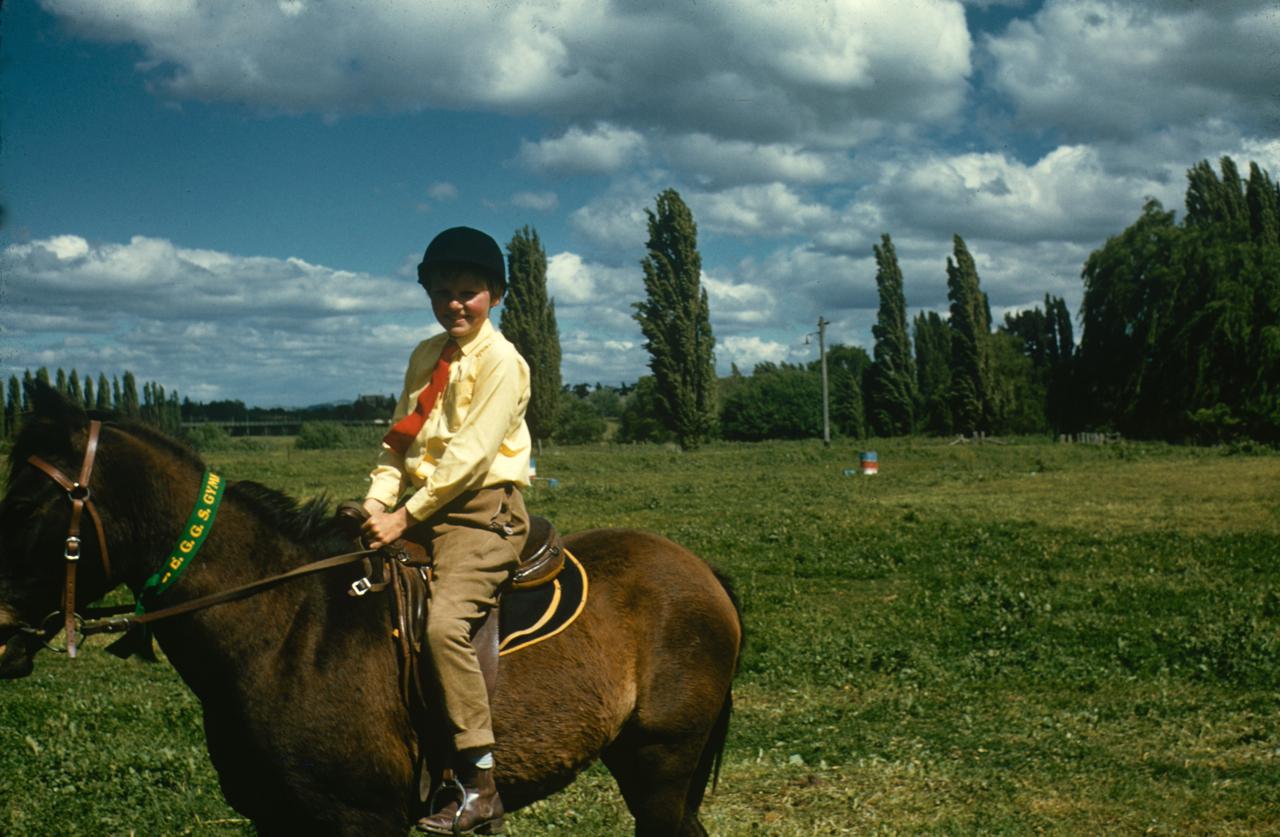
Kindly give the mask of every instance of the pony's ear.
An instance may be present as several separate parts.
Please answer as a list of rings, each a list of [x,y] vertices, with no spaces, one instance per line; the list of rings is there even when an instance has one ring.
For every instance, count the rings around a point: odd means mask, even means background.
[[[43,381],[35,378],[30,385],[27,393],[32,410],[36,417],[50,420],[64,425],[72,429],[79,429],[87,425],[88,417],[83,407],[74,403]]]

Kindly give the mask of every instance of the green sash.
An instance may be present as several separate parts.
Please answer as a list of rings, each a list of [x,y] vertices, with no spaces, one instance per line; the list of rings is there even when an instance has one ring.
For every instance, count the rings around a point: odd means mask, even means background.
[[[199,551],[213,526],[226,484],[221,477],[206,469],[194,509],[189,517],[178,542],[160,570],[147,579],[137,599],[136,611],[139,615],[145,612],[144,600],[153,600],[162,594],[177,581]]]

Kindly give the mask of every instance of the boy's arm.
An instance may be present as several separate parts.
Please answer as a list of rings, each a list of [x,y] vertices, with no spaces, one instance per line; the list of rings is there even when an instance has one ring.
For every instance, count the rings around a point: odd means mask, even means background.
[[[424,520],[462,492],[479,486],[490,469],[508,435],[523,419],[529,398],[530,388],[528,368],[515,350],[507,344],[504,351],[487,351],[477,359],[479,367],[467,416],[449,443],[429,479],[405,504],[408,514],[417,521]]]

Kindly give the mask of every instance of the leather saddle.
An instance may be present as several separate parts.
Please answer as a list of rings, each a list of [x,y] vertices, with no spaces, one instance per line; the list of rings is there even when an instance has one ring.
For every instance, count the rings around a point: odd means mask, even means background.
[[[406,669],[415,668],[424,637],[431,562],[428,546],[401,538],[379,551],[383,561],[369,561],[363,592],[377,592],[392,586],[396,597],[393,635],[405,645]],[[472,639],[491,700],[495,690],[498,664],[499,614],[503,593],[513,590],[529,590],[552,582],[564,569],[565,555],[558,532],[547,518],[530,515],[528,536],[512,578],[498,590],[498,603],[473,633]],[[369,515],[358,501],[341,503],[336,514],[346,530],[359,538],[360,524]]]

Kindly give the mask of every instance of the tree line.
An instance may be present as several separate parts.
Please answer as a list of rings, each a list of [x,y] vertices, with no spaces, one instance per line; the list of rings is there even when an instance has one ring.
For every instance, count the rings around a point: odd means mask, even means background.
[[[1007,314],[996,324],[971,251],[958,233],[945,262],[948,311],[919,311],[909,322],[902,273],[890,235],[873,247],[879,301],[872,354],[856,346],[833,345],[827,355],[831,425],[837,433],[854,438],[911,434],[1026,434],[1118,431],[1130,437],[1209,442],[1243,438],[1280,442],[1280,186],[1254,162],[1245,179],[1231,158],[1223,157],[1217,171],[1205,160],[1189,169],[1183,219],[1151,199],[1133,224],[1092,253],[1081,270],[1085,293],[1075,322],[1063,299],[1046,293],[1042,306]],[[649,232],[643,271],[646,297],[634,305],[652,370],[625,395],[575,395],[549,388],[561,401],[534,430],[535,437],[582,441],[604,436],[603,418],[616,419],[619,441],[674,441],[687,448],[714,437],[745,440],[814,437],[823,432],[818,364],[761,363],[747,376],[734,367],[725,379],[714,375],[714,345],[692,214],[674,190],[666,190],[647,213]],[[511,269],[513,288],[525,282],[545,283],[545,263],[541,273]],[[552,340],[555,331],[544,331],[525,340]]]
[[[372,422],[389,419],[397,399],[391,395],[362,395],[350,403],[339,402],[302,408],[250,407],[239,399],[221,399],[204,402],[181,398],[176,390],[167,392],[164,386],[154,381],[145,382],[139,387],[136,375],[130,371],[108,378],[106,374],[81,376],[78,370],[57,369],[52,375],[46,367],[24,371],[21,378],[11,374],[6,388],[0,390],[0,440],[12,439],[20,429],[30,402],[30,391],[37,381],[53,388],[73,403],[101,414],[110,414],[152,425],[172,435],[191,437],[192,425],[300,425],[306,422]]]
[[[140,395],[136,377],[131,371],[109,378],[104,374],[80,376],[78,370],[57,369],[52,377],[45,366],[34,371],[24,370],[21,380],[15,373],[9,377],[0,414],[0,439],[12,439],[20,429],[29,408],[30,393],[37,381],[55,389],[72,402],[89,410],[115,414],[154,425],[170,433],[177,433],[181,427],[181,409],[176,391],[168,392],[158,382],[143,382]]]

